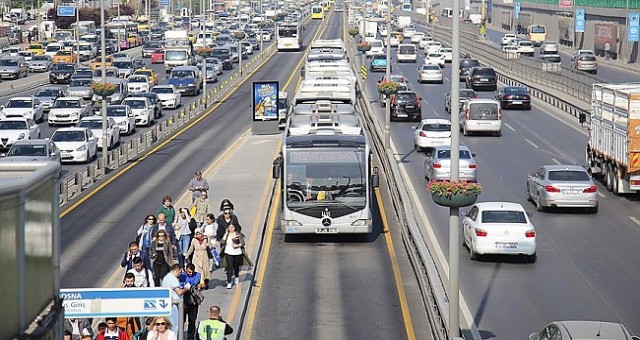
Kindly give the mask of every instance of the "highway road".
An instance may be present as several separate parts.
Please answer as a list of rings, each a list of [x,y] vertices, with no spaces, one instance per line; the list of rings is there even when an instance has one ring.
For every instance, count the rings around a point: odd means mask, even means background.
[[[534,213],[532,220],[537,229],[538,259],[534,265],[511,258],[493,257],[481,262],[472,262],[461,241],[458,245],[461,258],[461,290],[473,318],[484,338],[509,339],[521,339],[538,330],[551,320],[583,319],[615,321],[624,323],[633,333],[640,334],[640,299],[635,284],[640,278],[640,273],[636,269],[640,261],[636,248],[640,238],[637,197],[615,197],[599,184],[600,198],[600,212],[596,215],[575,211],[536,212],[534,206],[525,199],[526,176],[542,165],[557,163],[583,165],[588,130],[580,127],[575,119],[552,107],[534,100],[532,111],[503,110],[503,137],[477,136],[461,137],[464,144],[477,154],[479,181],[485,188],[478,201],[509,201],[521,203],[525,208]],[[423,168],[424,155],[417,153],[413,148],[412,136],[416,122],[391,122],[391,134],[395,153],[408,173],[411,188],[423,209],[422,215],[429,219],[422,227],[432,230],[443,253],[448,255],[448,211],[434,204],[426,190]],[[444,96],[450,89],[450,64],[445,69],[445,81],[443,85],[418,84],[416,80],[416,64],[398,64],[393,62],[394,73],[401,73],[410,79],[410,85],[423,99],[422,118],[450,118],[444,110]],[[367,81],[370,100],[376,100],[376,82],[383,74],[370,74]],[[384,109],[375,104],[377,119],[384,119]],[[480,97],[492,97],[494,92],[479,92]]]

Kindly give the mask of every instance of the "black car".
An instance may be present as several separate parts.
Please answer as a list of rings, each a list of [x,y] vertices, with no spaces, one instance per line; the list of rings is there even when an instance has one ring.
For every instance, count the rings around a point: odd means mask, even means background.
[[[460,60],[460,81],[463,81],[467,79],[468,73],[469,70],[474,67],[479,67],[480,65],[479,61],[476,59],[469,58],[465,58]]]
[[[497,93],[495,97],[500,103],[501,108],[509,108],[518,107],[523,108],[527,110],[531,110],[531,97],[526,87],[520,86],[503,86]]]
[[[252,46],[254,50],[259,50],[260,48],[260,44],[258,40],[257,39],[253,37],[250,37],[246,39]]]
[[[395,94],[391,95],[390,103],[391,109],[391,120],[404,120],[421,121],[422,117],[421,112],[421,99],[414,91],[408,90],[403,91],[399,91]]]
[[[471,89],[482,88],[488,88],[494,91],[497,89],[497,76],[493,68],[489,67],[475,67],[470,69],[466,81],[466,87]]]
[[[162,115],[162,106],[160,102],[160,100],[157,93],[153,92],[145,92],[141,93],[138,93],[134,95],[130,95],[132,96],[139,97],[144,97],[148,98],[151,104],[151,105],[154,109],[154,117],[155,119],[159,119]]]
[[[76,68],[76,64],[62,63],[57,63],[59,64],[54,64],[50,72],[49,76],[49,80],[51,84],[60,83],[67,83],[67,84],[71,83],[71,78]]]
[[[478,98],[478,97],[475,91],[470,89],[459,89],[459,99],[460,105],[459,107],[461,111],[463,106],[463,105],[466,101],[471,99]],[[449,113],[451,113],[451,94],[447,93],[445,97],[445,111]]]
[[[229,48],[223,47],[219,47],[221,48],[214,48],[210,56],[211,57],[213,57],[217,58],[221,61],[223,70],[230,70],[234,67],[233,66],[231,59],[231,52]]]

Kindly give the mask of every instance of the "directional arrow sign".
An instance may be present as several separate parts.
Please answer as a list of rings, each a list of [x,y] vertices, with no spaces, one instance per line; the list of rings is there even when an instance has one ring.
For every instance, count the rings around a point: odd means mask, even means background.
[[[120,289],[60,289],[60,296],[63,300],[63,306],[65,309],[65,318],[71,318],[117,317],[134,316],[169,316],[171,313],[171,294],[169,288],[124,288]]]

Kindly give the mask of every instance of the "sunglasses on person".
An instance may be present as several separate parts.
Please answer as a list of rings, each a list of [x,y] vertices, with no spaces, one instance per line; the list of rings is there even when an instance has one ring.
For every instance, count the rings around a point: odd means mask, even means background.
[[[153,221],[156,219],[152,218],[147,218],[147,221]]]
[[[158,237],[166,237],[166,235],[164,234],[159,234]]]
[[[224,210],[223,213],[228,215],[229,214],[232,212],[229,210]]]
[[[158,322],[154,324],[158,326],[163,326],[167,324],[164,322]]]

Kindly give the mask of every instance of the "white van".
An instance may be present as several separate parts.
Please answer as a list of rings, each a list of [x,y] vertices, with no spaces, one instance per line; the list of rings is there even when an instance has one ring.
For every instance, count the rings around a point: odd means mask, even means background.
[[[415,63],[417,59],[417,50],[414,44],[400,44],[397,49],[397,59],[398,63],[405,62],[411,62]]]
[[[501,136],[502,116],[499,101],[492,99],[472,99],[464,103],[463,109],[460,113],[460,129],[466,137],[467,136],[472,133],[488,133],[497,136]]]

